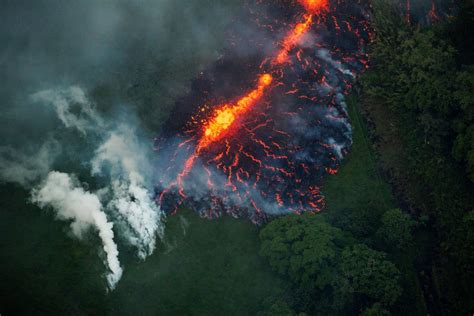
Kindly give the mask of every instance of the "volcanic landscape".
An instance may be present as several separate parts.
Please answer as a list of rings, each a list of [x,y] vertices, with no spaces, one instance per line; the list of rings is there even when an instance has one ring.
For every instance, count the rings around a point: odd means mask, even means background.
[[[157,188],[157,202],[167,213],[175,213],[181,205],[197,210],[202,216],[214,218],[225,212],[237,217],[244,216],[259,224],[271,216],[288,213],[319,212],[326,204],[321,189],[325,175],[337,173],[341,161],[351,148],[352,132],[345,101],[354,81],[368,66],[368,59],[365,49],[372,36],[368,21],[367,5],[363,2],[312,0],[262,2],[264,1],[245,1],[241,14],[229,29],[226,48],[218,60],[193,80],[190,91],[178,100],[173,114],[163,129],[162,137],[156,140],[156,152],[161,161],[158,172],[161,176]]]

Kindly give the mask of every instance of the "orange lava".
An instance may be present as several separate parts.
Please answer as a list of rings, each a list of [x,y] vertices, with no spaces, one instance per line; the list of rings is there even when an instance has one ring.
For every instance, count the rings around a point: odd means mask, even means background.
[[[328,0],[299,0],[299,2],[306,10],[307,11],[313,13],[317,13],[328,8],[329,2],[328,4]]]
[[[203,126],[203,131],[193,154],[186,160],[183,170],[179,174],[176,181],[179,188],[179,193],[183,198],[185,195],[182,184],[183,178],[189,174],[193,167],[196,160],[200,155],[201,151],[213,143],[223,138],[234,124],[237,119],[248,112],[262,97],[266,89],[271,85],[273,78],[271,74],[265,73],[259,76],[258,82],[256,88],[241,98],[234,104],[225,104],[218,107],[214,111],[209,120],[206,121]],[[290,51],[299,44],[302,38],[309,30],[313,22],[313,16],[328,7],[328,0],[299,0],[299,3],[305,8],[308,13],[304,16],[304,22],[296,24],[294,28],[288,33],[281,44],[281,48],[272,63],[276,65],[282,64],[288,61]]]
[[[199,152],[210,144],[222,138],[225,133],[233,124],[237,118],[245,113],[255,105],[262,96],[266,88],[271,84],[273,79],[270,74],[262,74],[259,78],[257,87],[245,96],[240,99],[234,104],[226,104],[216,109],[212,117],[204,125],[204,131],[197,147],[197,152]]]
[[[307,13],[305,16],[305,21],[301,23],[296,24],[294,28],[289,32],[285,38],[282,43],[282,47],[274,59],[273,64],[279,64],[286,63],[288,60],[288,55],[290,50],[294,48],[308,31],[313,21],[313,15],[318,13],[328,8],[329,4],[328,0],[299,0],[299,2],[305,9]]]
[[[288,55],[291,49],[293,49],[307,32],[311,25],[313,19],[313,15],[309,14],[310,15],[306,15],[304,23],[298,23],[291,32],[287,35],[282,43],[282,47],[274,60],[274,64],[280,64],[284,63],[288,61]]]
[[[192,168],[202,149],[217,141],[223,137],[228,129],[233,125],[238,117],[245,114],[247,112],[260,100],[264,93],[266,88],[272,83],[273,77],[269,74],[262,74],[259,78],[258,83],[256,88],[233,104],[226,104],[217,108],[214,112],[213,116],[204,124],[203,133],[199,141],[195,151],[186,161],[183,169],[177,178],[177,184],[179,188],[179,193],[183,198],[185,195],[182,186],[183,178],[188,175]]]

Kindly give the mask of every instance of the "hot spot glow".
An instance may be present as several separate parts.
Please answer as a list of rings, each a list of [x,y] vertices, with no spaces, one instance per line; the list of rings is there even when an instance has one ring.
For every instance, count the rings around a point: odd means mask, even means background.
[[[327,9],[328,5],[328,0],[299,0],[299,3],[303,6],[304,6],[307,11],[312,13],[316,13],[322,10]]]
[[[285,38],[281,45],[282,47],[274,60],[274,64],[280,64],[284,63],[288,61],[288,57],[290,50],[294,48],[305,34],[307,33],[312,23],[313,17],[312,15],[306,15],[305,21],[296,25]]]
[[[262,96],[265,90],[271,83],[273,79],[270,74],[262,74],[258,81],[257,87],[249,93],[237,101],[236,104],[226,104],[217,108],[211,118],[205,123],[203,135],[198,144],[197,150],[198,152],[210,144],[222,138],[225,133],[233,124],[239,116],[244,114],[254,106]]]
[[[181,205],[198,210],[201,215],[212,218],[226,212],[236,216],[248,216],[254,221],[260,223],[267,219],[267,210],[273,214],[291,212],[298,214],[306,211],[317,212],[324,207],[324,198],[319,187],[324,175],[336,173],[340,162],[351,142],[350,130],[344,108],[343,97],[351,88],[352,78],[367,67],[367,56],[363,47],[370,37],[368,21],[359,20],[360,3],[356,1],[337,1],[330,5],[328,0],[282,1],[297,14],[294,21],[283,11],[270,12],[263,18],[254,16],[259,10],[252,10],[249,16],[262,28],[275,34],[260,43],[254,39],[248,40],[237,29],[237,34],[231,34],[233,48],[242,43],[268,47],[271,42],[275,47],[270,56],[262,56],[256,77],[250,74],[238,74],[239,81],[254,82],[245,92],[234,91],[233,97],[217,104],[202,106],[196,114],[191,116],[180,136],[182,140],[174,153],[165,151],[169,155],[170,165],[164,164],[164,176],[160,184],[159,204],[165,209],[175,212]],[[211,76],[203,76],[192,89],[187,102],[197,99],[209,99],[215,97],[209,92],[230,94],[228,83],[222,82],[238,63],[245,63],[245,67],[257,67],[257,55],[240,60],[229,53],[218,63],[219,67],[210,68]],[[314,53],[315,49],[323,49],[330,52],[329,58]],[[321,34],[316,41],[309,41],[308,33]],[[280,38],[275,31],[287,30]],[[278,26],[284,20],[286,27]],[[325,132],[312,133],[312,129]],[[170,146],[175,146],[173,137]]]

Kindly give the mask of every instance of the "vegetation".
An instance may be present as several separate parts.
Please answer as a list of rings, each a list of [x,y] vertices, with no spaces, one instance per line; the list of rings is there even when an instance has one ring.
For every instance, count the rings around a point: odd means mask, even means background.
[[[344,234],[342,230],[334,227],[327,223],[324,216],[307,213],[301,216],[293,215],[274,220],[261,231],[260,236],[262,241],[261,254],[269,259],[270,265],[290,282],[298,296],[293,303],[297,308],[310,313],[350,313],[356,307],[379,302],[385,306],[392,306],[400,296],[401,289],[398,283],[400,272],[393,263],[387,260],[387,254],[372,249],[363,244],[357,244],[355,240]]]
[[[128,315],[132,314],[149,315],[208,315],[217,311],[224,315],[254,315],[261,310],[261,302],[272,297],[279,297],[283,291],[283,284],[266,263],[258,254],[258,228],[248,221],[225,217],[211,221],[199,217],[195,212],[188,210],[180,210],[176,216],[170,217],[166,227],[167,238],[154,255],[140,263],[130,264],[118,286],[111,296],[110,312],[114,315]]]
[[[370,48],[372,64],[348,102],[354,132],[352,149],[336,175],[330,176],[324,186],[327,205],[322,213],[280,217],[260,228],[247,221],[224,217],[214,221],[203,220],[190,210],[182,210],[167,221],[166,239],[146,261],[138,263],[130,249],[119,249],[126,271],[115,292],[104,293],[103,264],[97,256],[97,241],[92,237],[81,242],[66,237],[67,224],[59,222],[27,202],[28,192],[12,186],[0,186],[0,227],[2,232],[0,242],[0,312],[7,314],[66,314],[255,315],[379,315],[473,314],[474,270],[474,194],[474,74],[472,38],[466,32],[473,29],[473,6],[462,0],[458,17],[435,25],[422,27],[407,24],[396,9],[384,1],[373,1],[375,39]],[[139,105],[143,117],[151,104],[163,100],[166,109],[149,116],[147,128],[154,131],[168,115],[174,98],[205,60],[201,55],[200,62],[185,64],[176,72],[178,91],[159,96],[159,81],[135,85],[126,91],[126,97]],[[116,93],[110,84],[98,87],[93,97],[109,103]],[[159,74],[165,76],[177,65],[162,66]]]
[[[391,247],[399,249],[403,249],[410,246],[412,242],[412,231],[416,223],[411,217],[410,215],[406,213],[399,209],[392,209],[384,213],[381,219],[381,225],[377,232],[377,234],[381,242]]]
[[[270,264],[291,286],[286,301],[294,311],[310,314],[341,314],[388,315],[390,310],[395,313],[422,314],[426,312],[417,276],[409,254],[415,221],[407,213],[396,209],[394,200],[388,185],[380,175],[377,168],[375,154],[367,138],[367,131],[357,108],[357,99],[351,95],[348,103],[354,129],[353,148],[341,167],[337,175],[329,177],[325,185],[327,204],[325,211],[320,214],[293,215],[274,220],[263,228],[260,234],[261,244],[261,255],[267,258]],[[386,243],[382,236],[392,240],[402,239],[407,242],[405,248],[393,247]],[[398,223],[407,224],[399,227]]]
[[[390,176],[400,198],[413,213],[429,217],[429,226],[433,230],[431,238],[436,241],[431,250],[435,255],[425,269],[432,272],[430,277],[443,286],[438,295],[447,299],[440,308],[462,314],[468,314],[474,310],[472,297],[474,278],[472,255],[474,249],[470,221],[466,219],[474,204],[474,189],[472,173],[473,161],[474,95],[472,91],[473,75],[472,60],[472,39],[453,39],[450,35],[453,30],[469,29],[473,22],[473,6],[469,7],[467,1],[461,4],[463,12],[454,20],[424,28],[411,26],[401,22],[398,13],[381,2],[375,2],[375,25],[376,39],[372,46],[373,66],[363,79],[363,97],[365,110],[374,127],[373,136],[377,136],[376,144],[384,172]],[[470,43],[471,47],[464,47]]]
[[[103,277],[104,265],[98,255],[100,240],[90,233],[82,242],[67,235],[69,228],[67,223],[55,221],[52,214],[44,212],[28,202],[28,192],[14,187],[4,187],[0,192],[0,226],[2,233],[0,244],[1,249],[0,268],[5,272],[0,275],[0,312],[7,315],[158,315],[208,315],[216,311],[226,315],[257,314],[263,307],[262,302],[271,299],[267,310],[280,308],[273,298],[280,297],[284,287],[283,283],[258,254],[259,249],[258,228],[250,222],[226,217],[212,221],[201,218],[192,211],[182,210],[175,216],[169,218],[166,228],[167,239],[158,248],[152,256],[141,263],[130,249],[120,249],[122,262],[126,268],[123,278],[113,292],[106,293],[106,283]]]
[[[261,253],[275,270],[294,285],[288,303],[295,310],[310,314],[355,313],[366,315],[411,314],[441,313],[468,314],[474,311],[472,296],[474,280],[473,258],[474,248],[473,219],[474,193],[474,95],[472,89],[474,82],[473,49],[472,40],[450,35],[454,30],[461,34],[473,26],[474,7],[466,1],[459,4],[462,10],[457,18],[426,27],[408,24],[396,7],[385,1],[373,1],[375,39],[370,48],[372,66],[363,77],[357,98],[353,96],[349,103],[355,132],[353,149],[337,176],[330,178],[325,188],[328,205],[323,215],[286,216],[270,223],[259,233],[262,241]],[[385,179],[389,181],[399,203],[395,203]],[[369,128],[368,134],[359,113],[364,112]],[[423,292],[419,283],[424,282]],[[360,111],[355,107],[363,105]]]

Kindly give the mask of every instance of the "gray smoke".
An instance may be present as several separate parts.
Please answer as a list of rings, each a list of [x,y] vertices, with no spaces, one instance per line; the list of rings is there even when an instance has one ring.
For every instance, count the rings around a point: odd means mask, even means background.
[[[66,3],[55,0],[0,0],[0,130],[0,183],[16,183],[28,189],[35,188],[34,199],[39,205],[53,205],[60,217],[68,203],[52,200],[40,199],[38,194],[45,186],[52,190],[63,183],[48,174],[57,170],[66,174],[74,174],[81,180],[87,179],[88,190],[83,194],[91,200],[93,195],[102,206],[96,204],[94,209],[107,215],[108,222],[116,233],[115,242],[124,241],[136,249],[138,257],[142,259],[151,254],[156,246],[156,237],[163,237],[163,214],[153,199],[153,181],[156,177],[154,170],[152,142],[168,115],[178,95],[182,95],[192,77],[207,64],[217,59],[223,40],[215,33],[230,23],[238,4],[219,1],[205,7],[198,1],[150,0],[130,1],[126,0],[106,1],[83,0]],[[81,223],[80,211],[76,208],[66,219]],[[71,192],[78,192],[77,181],[69,178],[72,184]],[[95,223],[89,225],[103,232]]]
[[[79,236],[90,227],[98,229],[108,258],[109,284],[115,284],[120,277],[116,243],[124,242],[136,249],[137,256],[142,259],[152,254],[158,239],[163,237],[163,213],[154,200],[154,180],[158,177],[154,169],[152,142],[172,109],[176,97],[183,94],[189,85],[189,80],[207,65],[218,58],[223,41],[217,30],[223,30],[241,4],[217,0],[203,7],[200,1],[148,0],[131,1],[125,0],[105,1],[85,0],[66,3],[56,0],[0,0],[0,135],[0,183],[16,183],[27,189],[33,188],[33,200],[41,206],[52,205],[60,219],[71,220],[74,235]],[[82,209],[80,202],[72,209],[66,199],[80,197],[93,202],[93,206]],[[88,189],[84,191],[70,174],[75,174]],[[55,198],[46,196],[46,191],[59,193]]]
[[[53,111],[60,125],[47,133],[48,139],[41,144],[30,148],[14,147],[10,145],[0,146],[0,181],[5,182],[15,182],[26,188],[36,187],[32,190],[32,200],[41,207],[50,206],[55,210],[58,219],[72,221],[71,228],[74,235],[79,238],[90,228],[94,227],[99,233],[107,259],[106,263],[110,271],[107,275],[108,284],[112,290],[123,274],[119,263],[117,246],[114,240],[113,223],[108,221],[106,214],[113,220],[120,236],[136,249],[139,258],[143,259],[152,254],[156,246],[156,237],[163,237],[164,230],[163,221],[164,215],[153,199],[153,186],[151,181],[153,170],[151,160],[153,151],[151,139],[142,139],[135,134],[140,129],[136,119],[132,119],[134,113],[127,113],[127,120],[120,123],[114,123],[122,120],[119,114],[116,119],[105,119],[101,116],[83,88],[76,86],[43,90],[31,95],[29,99],[33,107]],[[97,181],[107,183],[98,187],[95,193],[86,191],[78,184],[78,180],[67,173],[55,171],[55,163],[61,155],[61,149],[67,148],[67,144],[58,140],[62,138],[65,131],[78,134],[74,141],[83,143],[85,148],[96,148],[87,153],[72,151],[80,163],[74,169],[87,167]],[[45,179],[39,184],[40,179]]]

